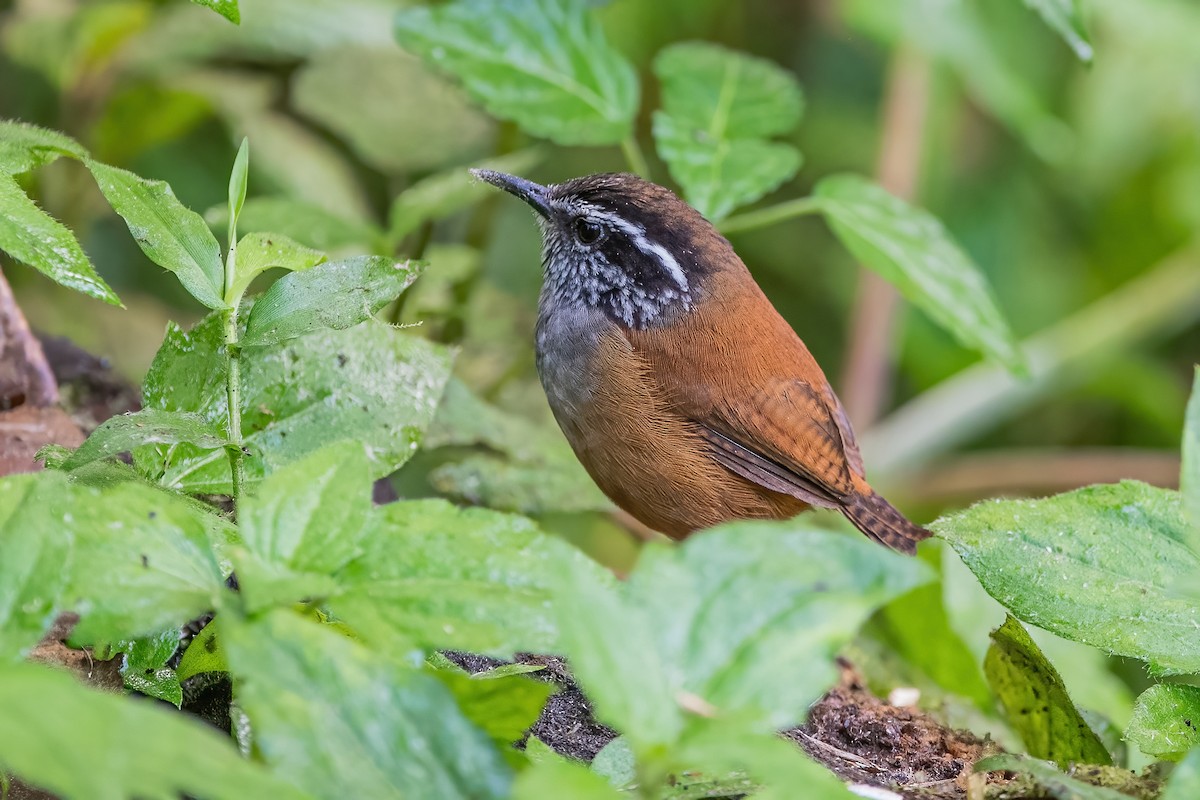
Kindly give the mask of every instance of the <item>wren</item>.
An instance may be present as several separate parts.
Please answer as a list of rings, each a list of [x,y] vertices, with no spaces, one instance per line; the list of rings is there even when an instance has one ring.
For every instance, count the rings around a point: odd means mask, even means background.
[[[868,485],[856,440],[843,407],[807,347],[774,308],[728,241],[699,213],[666,188],[628,174],[598,174],[546,186],[495,171],[473,170],[474,175],[522,199],[535,210],[542,234],[544,279],[536,333],[537,369],[552,411],[572,448],[595,482],[615,503],[644,524],[675,539],[731,519],[786,519],[811,506],[838,510],[869,538],[907,554],[931,533],[906,518]]]

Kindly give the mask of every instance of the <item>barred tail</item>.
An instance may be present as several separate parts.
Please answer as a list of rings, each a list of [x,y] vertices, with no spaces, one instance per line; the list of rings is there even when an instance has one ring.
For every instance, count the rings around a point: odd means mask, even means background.
[[[864,486],[865,491],[852,495],[841,509],[848,519],[869,538],[892,549],[911,555],[915,554],[916,544],[932,535],[930,531],[911,522],[881,496]]]

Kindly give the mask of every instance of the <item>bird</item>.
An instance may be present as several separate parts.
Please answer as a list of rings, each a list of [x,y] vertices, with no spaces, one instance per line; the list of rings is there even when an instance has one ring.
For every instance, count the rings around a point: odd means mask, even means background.
[[[473,169],[474,176],[523,200],[533,209],[541,231],[543,279],[536,330],[536,367],[553,415],[575,453],[598,487],[617,505],[643,524],[676,540],[720,523],[745,519],[788,519],[810,507],[837,509],[868,538],[908,555],[931,533],[908,519],[868,485],[857,441],[844,408],[810,351],[770,302],[732,246],[708,220],[669,189],[627,172],[595,174],[547,185],[492,170]]]

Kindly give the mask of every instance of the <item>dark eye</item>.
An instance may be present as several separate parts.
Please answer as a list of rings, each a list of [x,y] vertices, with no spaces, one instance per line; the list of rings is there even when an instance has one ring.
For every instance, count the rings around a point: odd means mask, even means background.
[[[585,245],[590,245],[596,243],[602,236],[604,232],[602,226],[584,217],[580,217],[575,220],[574,225],[575,234],[579,242]]]

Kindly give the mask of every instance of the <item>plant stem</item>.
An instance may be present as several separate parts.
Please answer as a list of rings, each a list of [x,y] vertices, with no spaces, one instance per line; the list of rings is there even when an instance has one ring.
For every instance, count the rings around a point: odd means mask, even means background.
[[[232,495],[235,509],[239,507],[245,480],[244,457],[244,446],[241,427],[240,353],[237,316],[241,298],[233,296],[233,287],[236,268],[236,244],[230,241],[225,267],[225,302],[230,306],[225,312],[225,331],[224,340],[227,358],[227,378],[228,432],[230,443],[228,450],[231,469]]]
[[[732,216],[718,224],[719,230],[725,234],[748,231],[769,226],[792,218],[820,211],[820,201],[812,196],[783,202],[760,209]]]
[[[649,178],[649,167],[641,148],[635,136],[632,133],[621,142],[621,148],[628,165],[633,172],[644,178]]]

